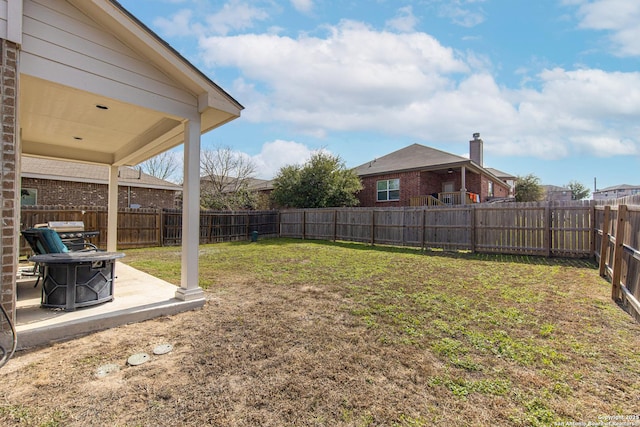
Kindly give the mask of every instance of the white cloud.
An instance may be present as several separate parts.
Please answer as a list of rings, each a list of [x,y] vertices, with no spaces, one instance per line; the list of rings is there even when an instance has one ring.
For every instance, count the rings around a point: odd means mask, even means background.
[[[197,34],[197,30],[192,27],[191,19],[192,17],[192,11],[188,9],[182,9],[168,19],[163,17],[155,18],[154,25],[161,30],[162,33],[165,37],[190,36]]]
[[[298,11],[303,13],[307,13],[311,12],[314,6],[313,0],[290,0],[294,8]]]
[[[225,35],[234,30],[245,30],[253,27],[256,21],[262,21],[268,19],[269,15],[262,9],[255,7],[248,3],[243,2],[239,0],[232,0],[227,3],[217,12],[206,17],[207,28],[211,33]]]
[[[288,165],[302,165],[309,159],[314,151],[303,144],[294,141],[277,140],[263,144],[260,154],[251,157],[253,161],[257,166],[258,178],[265,179],[273,179],[281,167]]]
[[[237,67],[241,76],[235,79],[233,93],[244,103],[243,120],[276,124],[319,138],[331,132],[362,131],[415,138],[416,142],[455,141],[464,145],[473,132],[480,132],[492,141],[484,149],[493,155],[522,155],[553,159],[587,153],[599,156],[640,155],[640,127],[637,122],[640,112],[640,73],[609,72],[586,68],[577,70],[547,69],[537,75],[527,76],[529,88],[511,89],[498,85],[491,73],[493,66],[487,58],[472,52],[462,54],[444,46],[428,34],[416,32],[401,34],[375,30],[361,23],[346,21],[328,28],[325,37],[302,35],[296,38],[267,34],[248,34],[229,37],[205,37],[201,43],[203,61],[211,65]],[[453,147],[449,151],[460,152],[461,148]]]
[[[596,0],[591,2],[573,2],[570,4],[579,4],[578,13],[580,20],[579,27],[585,29],[602,30],[610,32],[609,38],[614,50],[615,54],[621,56],[640,56],[640,27],[638,23],[640,20],[640,2],[632,0]]]
[[[506,154],[532,155],[543,158],[556,159],[578,154],[587,154],[603,157],[618,155],[640,155],[640,145],[636,136],[639,130],[636,119],[640,113],[640,73],[610,73],[600,70],[587,69],[571,71],[557,68],[543,71],[538,77],[541,84],[541,90],[526,89],[510,93],[502,91],[503,95],[517,105],[517,113],[512,120],[506,120],[511,137],[517,144],[506,144],[502,148]]]
[[[250,155],[238,149],[232,149],[235,155],[245,158],[253,162],[256,166],[256,178],[263,179],[273,179],[281,167],[289,165],[302,165],[311,158],[311,155],[319,151],[330,153],[329,151],[323,148],[319,149],[313,149],[303,143],[278,139],[263,144],[260,153],[254,155]],[[182,145],[174,150],[166,153],[170,160],[177,165],[175,173],[166,180],[177,183],[182,183],[184,153]],[[217,150],[220,146],[212,145],[203,146],[203,150]]]
[[[418,23],[418,20],[413,13],[412,6],[405,6],[407,7],[400,8],[396,17],[387,21],[386,23],[386,27],[393,30],[400,32],[412,32],[415,28]]]
[[[454,24],[466,27],[472,27],[481,24],[485,19],[485,15],[482,9],[471,5],[482,3],[486,0],[433,0],[437,5],[438,13],[439,15],[450,19]]]
[[[201,40],[202,60],[209,65],[237,67],[241,69],[245,80],[257,82],[268,88],[268,92],[263,91],[258,109],[252,113],[252,120],[263,121],[283,120],[296,123],[300,126],[348,128],[358,123],[368,126],[373,111],[397,107],[407,104],[452,85],[448,74],[467,73],[468,67],[451,49],[444,47],[432,37],[424,33],[399,34],[376,31],[360,23],[345,20],[340,25],[327,28],[328,34],[325,38],[305,36],[295,38],[266,34],[248,34],[231,37],[211,37]],[[352,117],[345,117],[344,112],[350,110]]]
[[[569,71],[559,68],[551,70],[546,70],[541,73],[540,77],[544,85],[542,94],[547,102],[548,108],[559,109],[571,112],[584,118],[596,120],[627,120],[635,122],[640,114],[640,73],[607,72],[602,70],[588,69]]]
[[[233,31],[245,30],[253,27],[259,21],[263,21],[268,19],[269,15],[266,11],[251,4],[238,0],[231,0],[226,3],[215,13],[203,14],[202,20],[197,18],[195,12],[190,9],[182,9],[169,18],[159,17],[154,20],[154,24],[160,31],[164,37],[206,36],[211,34],[222,35],[226,35]]]

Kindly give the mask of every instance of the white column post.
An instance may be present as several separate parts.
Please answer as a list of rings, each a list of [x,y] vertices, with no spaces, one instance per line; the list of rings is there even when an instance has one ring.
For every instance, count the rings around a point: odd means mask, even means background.
[[[114,252],[117,250],[117,240],[118,218],[118,175],[119,167],[117,166],[111,165],[109,169],[108,199],[107,224],[107,251]]]
[[[175,298],[186,301],[203,298],[205,293],[199,286],[199,270],[198,266],[200,210],[200,118],[199,116],[194,120],[187,120],[184,124],[184,173],[182,223],[182,251],[181,274],[181,287],[176,291]]]

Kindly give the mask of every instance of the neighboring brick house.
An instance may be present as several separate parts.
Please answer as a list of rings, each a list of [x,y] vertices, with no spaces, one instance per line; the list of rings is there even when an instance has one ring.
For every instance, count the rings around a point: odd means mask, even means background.
[[[363,189],[357,194],[362,207],[384,207],[474,203],[509,198],[511,193],[511,186],[489,169],[483,167],[483,143],[478,134],[474,134],[474,138],[470,143],[470,159],[418,144],[415,144],[373,160],[354,169],[362,181]],[[514,178],[510,175],[501,173],[503,177]]]
[[[106,207],[108,198],[108,167],[106,166],[23,156],[21,167],[21,205],[39,205]],[[136,169],[124,166],[119,168],[118,185],[118,208],[176,208],[177,195],[183,190],[180,186],[144,173]]]
[[[273,190],[273,181],[250,177],[244,179],[243,185],[246,184],[248,191],[256,193],[258,199],[256,209],[259,210],[266,210],[273,209],[274,207],[271,200],[270,195]],[[241,185],[237,178],[233,177],[226,177],[224,187],[222,190],[223,193],[234,193]],[[207,176],[201,176],[200,183],[201,197],[208,192],[214,191],[211,177]],[[217,181],[216,188],[220,185]]]
[[[509,193],[509,197],[515,198],[515,187],[517,176],[503,172],[494,168],[487,167],[485,169],[500,179],[504,182],[509,185],[510,189]]]
[[[640,194],[640,185],[633,185],[624,184],[620,185],[612,186],[593,191],[593,200],[602,200],[613,199]]]
[[[550,185],[542,185],[544,193],[544,201],[572,201],[572,192],[570,188],[560,186]]]
[[[273,180],[252,179],[249,185],[249,190],[257,192],[258,196],[258,203],[257,210],[267,210],[274,209],[275,206],[271,198],[271,194],[274,188],[273,184]]]

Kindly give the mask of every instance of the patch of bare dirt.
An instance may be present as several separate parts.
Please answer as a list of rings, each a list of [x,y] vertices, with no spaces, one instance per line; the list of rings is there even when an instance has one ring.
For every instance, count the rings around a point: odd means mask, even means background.
[[[50,346],[19,353],[0,372],[2,379],[0,423],[4,425],[63,425],[67,426],[110,425],[122,426],[215,425],[253,426],[258,425],[387,425],[401,413],[410,414],[414,409],[439,404],[424,383],[433,362],[427,354],[408,349],[408,354],[398,354],[401,350],[379,345],[347,310],[348,301],[339,295],[311,286],[289,288],[270,286],[263,283],[246,283],[207,293],[208,301],[204,309],[108,330]],[[154,346],[168,342],[175,347],[171,353],[151,357],[150,361],[137,367],[125,364],[130,355],[140,352],[151,354]],[[119,365],[120,369],[103,377],[97,375],[98,367],[109,363]]]
[[[19,353],[0,371],[0,425],[58,426],[347,426],[440,425],[444,426],[513,425],[514,403],[505,396],[473,394],[466,399],[457,398],[444,388],[430,386],[429,379],[447,374],[447,367],[429,351],[415,346],[386,345],[358,319],[350,314],[350,300],[334,290],[306,285],[291,287],[246,281],[207,292],[208,301],[203,309],[112,329],[46,347]],[[130,355],[140,352],[150,353],[160,343],[172,343],[173,351],[164,355],[152,355],[150,361],[137,367],[125,364]],[[98,368],[106,364],[117,364],[120,369],[103,377],[97,375]]]

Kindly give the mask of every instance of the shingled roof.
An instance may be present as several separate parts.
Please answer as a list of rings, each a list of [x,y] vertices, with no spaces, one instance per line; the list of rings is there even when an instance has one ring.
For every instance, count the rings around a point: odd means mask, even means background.
[[[487,167],[485,169],[494,175],[503,180],[509,180],[509,179],[513,180],[517,179],[517,177],[511,174],[498,170],[494,168]]]
[[[596,192],[602,192],[627,190],[637,189],[640,188],[640,185],[639,185],[620,184],[622,185],[616,185],[596,190],[598,191]]]
[[[95,183],[108,185],[109,176],[109,166],[73,162],[69,162],[51,159],[23,156],[21,160],[21,177],[66,181]],[[119,170],[118,184],[126,186],[161,189],[168,190],[181,190],[182,186],[151,176],[131,167],[121,166]]]
[[[473,163],[467,158],[418,144],[413,144],[409,146],[368,162],[359,166],[354,169],[359,176],[372,175],[395,172],[415,170],[420,170],[453,166],[459,166],[465,164],[470,165]]]
[[[417,171],[439,170],[464,166],[477,173],[484,174],[498,181],[502,181],[506,178],[513,178],[509,175],[495,169],[485,168],[477,164],[468,158],[446,152],[419,144],[415,143],[409,146],[363,164],[353,169],[358,176],[366,176],[400,172]],[[496,172],[501,173],[505,178],[496,174]]]

